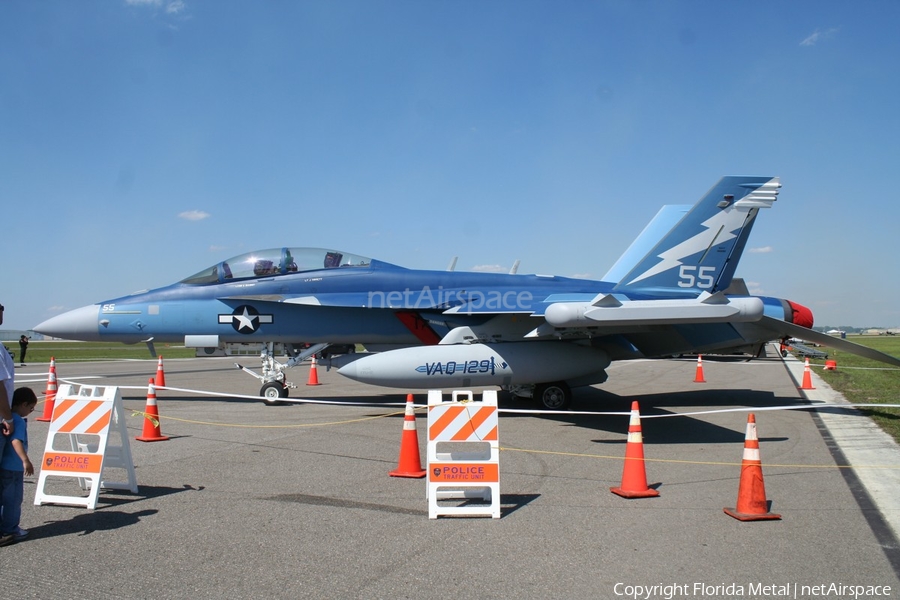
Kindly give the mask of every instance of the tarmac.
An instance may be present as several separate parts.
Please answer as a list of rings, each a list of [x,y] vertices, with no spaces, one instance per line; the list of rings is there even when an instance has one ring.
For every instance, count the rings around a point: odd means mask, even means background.
[[[120,387],[140,492],[102,491],[96,510],[57,505],[34,506],[37,476],[26,478],[22,526],[31,532],[28,540],[0,549],[0,575],[11,596],[26,598],[519,598],[744,598],[895,597],[900,595],[900,525],[900,448],[859,413],[831,406],[844,401],[813,374],[814,390],[799,390],[803,363],[775,358],[749,361],[704,357],[705,383],[694,383],[696,361],[692,358],[614,363],[607,384],[578,389],[570,413],[526,414],[532,403],[500,394],[500,518],[429,518],[424,480],[389,477],[397,466],[406,394],[414,391],[416,404],[425,404],[425,391],[375,388],[318,368],[319,386],[307,386],[308,365],[288,371],[298,386],[290,395],[334,402],[267,406],[255,398],[260,383],[234,367],[234,358],[165,359],[166,388],[157,392],[161,429],[168,441],[140,443],[148,378],[155,375],[156,361],[57,363],[58,382]],[[781,521],[739,522],[722,511],[736,504],[748,411],[756,414],[767,497]],[[631,400],[640,401],[647,479],[660,497],[627,500],[608,491],[621,483]],[[44,392],[48,365],[31,365],[16,370],[17,383]],[[30,457],[39,465],[49,424],[29,420]],[[423,465],[425,460],[425,414],[417,412],[417,431]],[[80,495],[80,487],[67,481],[55,485]],[[256,368],[256,360],[240,357],[243,364]]]

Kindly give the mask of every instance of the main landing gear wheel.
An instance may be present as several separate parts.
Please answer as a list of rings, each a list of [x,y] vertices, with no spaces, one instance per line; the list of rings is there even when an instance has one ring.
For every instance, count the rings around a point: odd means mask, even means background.
[[[571,403],[572,396],[569,386],[563,382],[552,382],[554,383],[539,384],[535,386],[534,393],[534,398],[537,402],[540,408],[559,411],[568,409]]]
[[[280,382],[269,382],[261,387],[260,394],[267,405],[276,405],[280,403],[280,399],[288,397],[288,389]]]

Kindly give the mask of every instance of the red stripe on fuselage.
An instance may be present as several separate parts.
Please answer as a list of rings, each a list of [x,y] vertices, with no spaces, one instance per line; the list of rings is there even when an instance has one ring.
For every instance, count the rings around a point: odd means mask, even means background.
[[[412,333],[424,344],[429,345],[436,345],[440,342],[441,338],[418,313],[410,311],[398,311],[394,314],[407,328]]]

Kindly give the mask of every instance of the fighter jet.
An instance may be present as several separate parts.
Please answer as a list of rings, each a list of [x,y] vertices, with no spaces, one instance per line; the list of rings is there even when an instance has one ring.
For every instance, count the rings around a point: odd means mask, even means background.
[[[746,353],[759,356],[767,342],[794,335],[900,366],[899,359],[812,330],[813,312],[794,301],[751,295],[734,274],[759,211],[775,204],[781,185],[777,177],[725,177],[713,186],[694,206],[664,206],[601,281],[552,276],[410,269],[335,249],[283,247],[248,253],[224,260],[169,286],[101,302],[54,317],[33,328],[43,334],[66,339],[136,343],[182,343],[190,347],[216,347],[229,342],[262,342],[262,374],[237,365],[262,381],[261,396],[271,404],[285,398],[294,385],[286,379],[286,369],[333,344],[362,344],[368,352],[332,357],[339,374],[370,384],[418,389],[498,386],[519,396],[532,397],[545,409],[566,409],[572,400],[572,388],[605,382],[611,361],[672,356],[687,353]],[[306,347],[282,363],[274,357],[274,343],[293,344],[303,341]]]

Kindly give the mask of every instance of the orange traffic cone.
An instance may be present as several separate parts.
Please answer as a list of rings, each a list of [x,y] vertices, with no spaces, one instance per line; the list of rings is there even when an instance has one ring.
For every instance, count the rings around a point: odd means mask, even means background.
[[[754,413],[750,413],[748,418],[743,455],[737,504],[735,509],[724,508],[725,513],[741,521],[768,520],[779,520],[782,516],[770,512],[766,497],[759,450],[759,444]]]
[[[831,359],[827,359],[825,363],[824,370],[836,371],[837,367],[836,360]]]
[[[166,387],[165,376],[163,366],[163,357],[160,355],[158,359],[158,365],[156,374],[155,379],[155,387]]]
[[[694,383],[706,383],[704,376],[702,362],[702,355],[698,355],[696,373]]]
[[[805,361],[802,383],[800,389],[809,390],[817,389],[812,386],[811,378],[811,374],[808,356]]]
[[[426,471],[422,469],[420,458],[413,400],[413,394],[408,394],[407,397],[399,458],[398,468],[389,472],[390,476],[396,477],[419,478],[425,477]]]
[[[659,497],[659,492],[648,487],[645,468],[641,427],[638,402],[633,400],[626,447],[626,452],[621,485],[617,487],[610,487],[611,492],[626,498]]]
[[[55,403],[55,399],[58,389],[55,362],[55,358],[51,356],[50,363],[48,380],[45,395],[45,402],[44,411],[41,417],[36,418],[37,421],[47,422],[51,421]]]
[[[170,439],[166,436],[163,436],[161,432],[159,415],[156,398],[155,391],[154,379],[150,377],[149,381],[143,429],[141,436],[135,438],[136,440],[145,442],[162,441]]]
[[[311,365],[309,377],[307,384],[309,386],[315,386],[320,385],[317,375],[317,364],[315,355],[313,355],[311,361]]]

